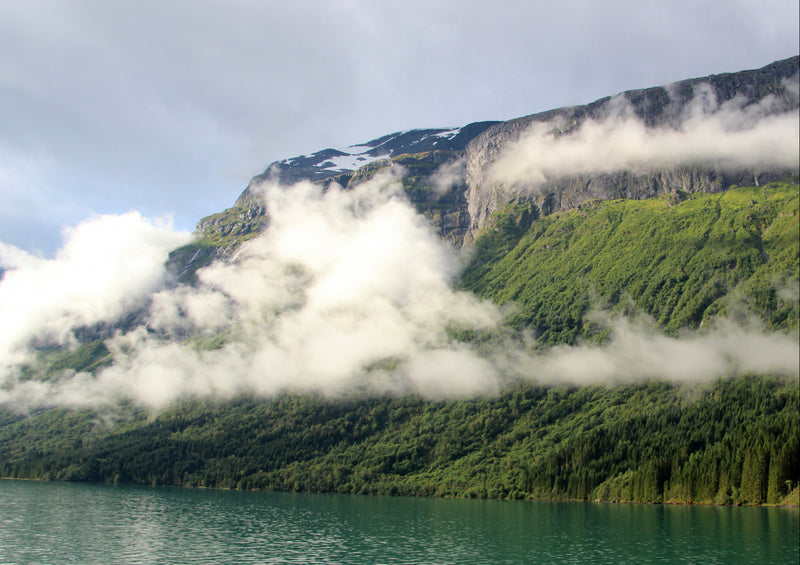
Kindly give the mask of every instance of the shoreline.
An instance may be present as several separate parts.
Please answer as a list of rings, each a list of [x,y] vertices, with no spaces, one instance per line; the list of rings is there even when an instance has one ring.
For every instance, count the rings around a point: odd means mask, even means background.
[[[614,501],[546,498],[524,498],[520,499],[502,498],[497,499],[448,496],[425,496],[378,494],[368,494],[304,491],[288,491],[257,489],[241,489],[221,487],[174,485],[151,485],[135,483],[109,483],[86,481],[63,481],[37,478],[17,477],[0,477],[0,481],[26,481],[48,483],[71,484],[80,484],[116,487],[117,486],[163,488],[175,488],[199,490],[238,492],[296,494],[366,496],[385,496],[395,498],[418,498],[464,500],[491,500],[502,501],[584,503],[613,505],[619,504],[659,506],[699,506],[706,507],[773,508],[800,509],[800,503],[785,500],[798,492],[798,486],[779,503],[745,504],[730,504],[722,505],[709,502],[684,502],[678,501],[656,502],[643,502],[618,500]]]

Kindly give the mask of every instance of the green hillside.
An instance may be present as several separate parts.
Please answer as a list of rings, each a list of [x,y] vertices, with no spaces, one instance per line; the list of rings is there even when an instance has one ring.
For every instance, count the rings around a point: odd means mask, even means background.
[[[331,399],[290,395],[267,399],[243,397],[227,402],[187,400],[154,415],[126,405],[109,411],[43,409],[24,415],[0,408],[0,475],[7,477],[275,490],[439,496],[740,504],[779,503],[800,484],[800,391],[797,378],[753,375],[680,385],[654,380],[612,387],[515,382],[496,397],[431,401],[414,396]],[[538,218],[536,209],[523,204],[505,209],[478,239],[460,285],[482,297],[515,305],[510,324],[535,330],[540,348],[583,340],[603,341],[606,331],[586,316],[595,308],[628,315],[648,314],[666,335],[693,328],[703,332],[717,316],[750,323],[756,318],[765,329],[797,336],[800,269],[800,206],[796,179],[760,187],[737,188],[720,194],[673,195],[646,201],[594,201],[568,212]],[[45,353],[52,374],[65,369],[97,371],[113,361],[101,342],[91,342],[70,353]]]
[[[696,328],[716,316],[760,318],[767,330],[798,330],[798,274],[800,270],[800,224],[797,180],[760,187],[737,188],[718,194],[675,194],[652,200],[590,201],[573,210],[532,220],[536,212],[524,205],[507,208],[476,241],[475,254],[463,277],[463,287],[499,303],[513,302],[519,307],[512,323],[536,329],[542,344],[571,343],[578,337],[592,337],[594,328],[583,319],[591,308],[644,312],[652,316],[664,333],[671,334],[682,328]]]

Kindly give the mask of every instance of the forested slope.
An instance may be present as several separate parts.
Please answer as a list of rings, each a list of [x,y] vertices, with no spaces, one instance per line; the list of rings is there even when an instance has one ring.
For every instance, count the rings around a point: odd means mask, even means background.
[[[397,495],[738,504],[779,503],[799,482],[800,429],[797,381],[753,376],[684,387],[656,381],[619,387],[518,385],[496,398],[431,402],[415,397],[334,400],[311,396],[283,396],[269,401],[246,398],[222,404],[199,400],[175,406],[154,418],[136,411],[114,426],[98,423],[96,412],[49,410],[29,418],[4,413],[0,432],[0,473],[4,476],[77,481],[119,482],[204,487]]]

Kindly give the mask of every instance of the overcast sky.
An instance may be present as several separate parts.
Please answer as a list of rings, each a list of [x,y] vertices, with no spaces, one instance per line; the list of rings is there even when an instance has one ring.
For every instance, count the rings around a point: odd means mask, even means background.
[[[587,103],[603,96],[709,74],[754,68],[798,54],[798,0],[620,1],[314,0],[279,1],[257,0],[140,0],[128,2],[90,0],[0,0],[0,242],[49,256],[59,247],[61,230],[96,214],[119,214],[135,209],[151,219],[171,215],[176,229],[191,231],[199,218],[231,206],[250,178],[274,161],[322,149],[359,143],[395,131],[415,128],[460,126],[473,121],[508,119],[566,105]]]

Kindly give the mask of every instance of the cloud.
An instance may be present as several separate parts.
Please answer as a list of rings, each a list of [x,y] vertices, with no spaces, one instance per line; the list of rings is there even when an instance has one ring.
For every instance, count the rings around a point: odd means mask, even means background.
[[[70,344],[74,339],[73,333],[76,328],[105,321],[112,322],[127,311],[142,303],[162,282],[164,262],[170,250],[189,240],[189,234],[173,232],[167,220],[150,222],[134,211],[120,216],[97,216],[63,232],[66,242],[55,258],[47,259],[31,255],[13,246],[0,243],[0,266],[7,269],[0,284],[0,363],[22,354],[31,340],[60,345]]]
[[[722,321],[710,331],[688,333],[677,337],[669,337],[660,333],[651,319],[641,316],[636,319],[602,317],[596,321],[612,330],[610,338],[604,345],[556,346],[545,352],[530,354],[516,348],[503,363],[508,372],[545,382],[562,382],[582,384],[619,384],[647,378],[665,379],[674,382],[701,382],[723,377],[750,374],[775,374],[796,377],[800,374],[800,360],[797,336],[764,333],[757,326],[749,327]]]
[[[466,160],[463,158],[459,158],[447,162],[439,166],[431,176],[430,181],[438,194],[443,195],[449,192],[452,188],[464,183],[466,172]]]
[[[413,392],[434,399],[497,393],[505,383],[518,378],[545,383],[562,382],[611,384],[652,377],[684,382],[750,372],[798,375],[797,339],[732,325],[675,338],[663,336],[645,319],[601,319],[612,331],[605,345],[561,346],[539,351],[534,341],[503,326],[506,310],[455,288],[461,261],[405,199],[401,185],[390,172],[348,190],[302,183],[289,187],[271,184],[260,187],[271,222],[266,232],[245,244],[231,262],[217,262],[199,271],[197,286],[160,287],[165,249],[186,239],[133,216],[93,219],[73,230],[58,259],[50,262],[15,252],[3,254],[17,267],[0,282],[0,297],[18,297],[16,321],[26,321],[25,329],[3,333],[5,373],[0,373],[0,403],[21,408],[40,405],[111,406],[124,398],[155,411],[189,397],[230,398],[243,392],[266,396],[288,391],[336,395],[355,392],[399,394]],[[93,374],[65,371],[47,380],[22,380],[8,365],[11,351],[30,353],[24,342],[44,332],[67,344],[75,326],[113,318],[131,306],[146,303],[150,305],[143,323],[105,341],[115,363]],[[456,338],[464,330],[474,330],[493,337],[478,344]],[[42,306],[35,300],[46,280],[57,293]],[[98,282],[100,266],[114,270]],[[21,288],[36,290],[27,297]]]
[[[434,366],[441,368],[437,394],[470,394],[488,389],[473,368],[457,375],[444,371],[443,359],[455,367],[474,367],[476,355],[449,335],[453,327],[495,328],[501,321],[500,310],[452,287],[460,268],[459,260],[405,200],[401,185],[393,176],[385,175],[346,191],[335,185],[326,190],[306,182],[290,187],[271,185],[261,188],[272,222],[263,236],[246,244],[232,263],[217,263],[200,271],[198,287],[154,290],[146,326],[106,341],[116,362],[93,377],[66,374],[54,383],[15,382],[4,398],[9,403],[12,397],[70,404],[105,403],[128,397],[155,410],[186,396],[209,395],[228,397],[243,390],[269,395],[286,389],[334,394],[357,387],[372,390],[426,390],[432,383]],[[72,325],[100,319],[98,315],[88,316],[82,309],[53,309],[57,315],[31,324],[27,337],[37,330],[56,328],[64,335]],[[67,265],[88,271],[78,257],[82,242],[101,233],[74,234],[62,254],[69,259]],[[131,300],[123,294],[96,306],[108,315]],[[370,375],[390,374],[398,367],[406,379],[387,378],[385,387],[373,384]],[[204,339],[215,340],[219,347],[208,349],[194,342]],[[70,293],[53,302],[72,299]]]
[[[606,115],[598,119],[586,119],[573,131],[568,130],[568,124],[564,118],[534,123],[520,138],[501,153],[489,171],[490,181],[536,187],[560,177],[623,171],[642,172],[681,166],[701,165],[724,171],[787,169],[798,170],[800,157],[800,117],[796,109],[788,112],[774,113],[783,103],[772,94],[757,103],[746,105],[743,97],[736,97],[719,105],[709,85],[701,84],[695,87],[695,97],[676,118],[676,126],[652,128],[646,127],[633,113],[630,103],[621,95],[610,100],[605,107]],[[787,94],[797,106],[798,81],[796,76],[786,83]]]
[[[553,3],[508,0],[501,6],[473,0],[378,2],[364,0],[300,2],[237,2],[230,6],[211,0],[114,2],[44,0],[0,3],[0,113],[0,149],[10,149],[23,160],[0,155],[0,168],[14,167],[15,187],[0,186],[5,212],[14,204],[17,222],[7,216],[0,223],[0,239],[28,249],[56,250],[61,225],[74,224],[90,212],[117,213],[134,208],[151,217],[173,212],[177,226],[190,230],[198,218],[226,207],[253,176],[278,159],[367,140],[389,132],[422,127],[455,127],[479,120],[509,119],[567,104],[583,104],[618,90],[647,87],[689,77],[758,67],[797,53],[797,3],[784,0],[644,3],[627,0],[606,4],[581,0]],[[36,175],[29,175],[26,162],[38,161]]]

